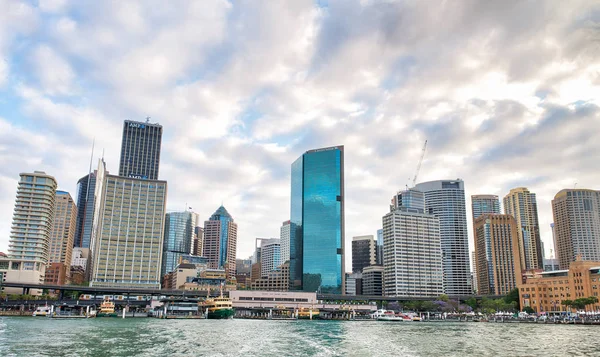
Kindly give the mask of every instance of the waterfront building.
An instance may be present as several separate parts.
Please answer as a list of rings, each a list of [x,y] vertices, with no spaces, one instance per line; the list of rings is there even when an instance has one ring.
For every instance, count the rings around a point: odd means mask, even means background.
[[[345,285],[344,232],[344,146],[331,147],[307,151],[294,162],[291,167],[291,221],[295,226],[295,231],[290,240],[290,284],[296,289],[307,291],[318,291],[322,293],[343,294]]]
[[[373,265],[363,269],[362,278],[362,294],[370,296],[383,296],[384,288],[384,279],[385,267],[378,265]]]
[[[560,265],[558,259],[554,258],[545,258],[543,259],[543,263],[544,267],[543,270],[547,272],[547,271],[551,271],[560,270]]]
[[[194,237],[192,245],[192,254],[197,256],[201,256],[203,252],[204,231],[202,227],[197,226],[194,230]]]
[[[376,265],[383,265],[383,229],[378,229],[377,232],[377,237],[376,256]]]
[[[98,171],[94,169],[94,172],[90,173],[77,181],[77,209],[76,226],[74,240],[74,247],[88,248],[89,250],[92,236],[96,197],[95,192],[96,184],[96,180],[98,176]]]
[[[195,228],[199,220],[197,213],[187,211],[181,212],[170,212],[165,215],[165,223],[162,259],[161,276],[173,270],[177,266],[179,259],[182,255],[189,255],[192,251],[192,245],[195,234]]]
[[[511,215],[484,213],[475,220],[475,259],[474,264],[477,275],[477,286],[479,295],[506,295],[522,281],[522,268],[519,249],[519,238],[516,219]]]
[[[148,122],[139,122],[127,120],[124,121],[119,172],[119,176],[142,179],[154,180],[158,180],[162,137],[163,127],[158,124],[152,124]]]
[[[432,214],[424,213],[423,209],[418,200],[398,200],[403,204],[398,206],[391,205],[392,211],[383,217],[384,263],[384,296],[399,297],[436,297],[443,294],[442,252],[439,219]],[[408,195],[412,197],[424,194],[412,189]],[[403,191],[394,197],[401,198]],[[416,207],[410,207],[413,201]]]
[[[167,183],[163,181],[148,180],[111,175],[105,175],[102,187],[100,209],[97,215],[97,232],[92,253],[92,272],[90,286],[99,287],[130,288],[160,288],[161,278],[161,264],[164,235],[165,209],[167,193]]]
[[[253,290],[276,291],[289,291],[289,262],[280,265],[273,270],[269,271],[267,275],[252,281],[250,287]]]
[[[568,270],[563,270],[544,272],[538,270],[531,272],[531,275],[523,283],[519,284],[520,306],[523,308],[528,306],[538,313],[545,312],[552,314],[556,314],[567,311],[571,311],[571,309],[561,304],[563,300],[575,300],[579,298],[597,297],[600,290],[600,261],[584,261],[579,258],[575,261],[571,262]],[[588,311],[600,311],[600,303],[587,306]]]
[[[503,199],[503,203],[505,214],[510,214],[516,219],[519,236],[519,248],[521,260],[521,265],[524,270],[539,269],[543,268],[541,244],[537,206],[536,198],[536,194],[530,192],[526,187],[519,187],[511,190]]]
[[[260,259],[261,265],[261,277],[266,277],[272,272],[276,270],[281,263],[280,246],[280,239],[268,239],[263,241],[261,245],[261,255]]]
[[[225,269],[227,273],[227,278],[231,279],[235,277],[236,267],[237,226],[232,217],[223,206],[220,206],[207,221],[204,222],[204,239],[203,256],[208,258],[210,268],[217,269]]]
[[[73,285],[81,285],[86,281],[86,272],[84,268],[80,266],[71,266],[70,269],[70,280],[71,278],[70,284]]]
[[[23,288],[11,288],[2,286],[2,282],[24,283],[37,284],[43,284],[44,282],[46,270],[46,264],[42,264],[36,259],[24,259],[14,258],[10,256],[0,256],[0,291],[9,294],[23,294]],[[43,291],[40,289],[31,289],[29,293],[31,295],[41,295]]]
[[[365,267],[376,264],[376,242],[373,235],[366,235],[364,236],[357,236],[353,237],[352,242],[352,272],[356,273],[360,273]]]
[[[472,288],[468,283],[470,271],[468,239],[464,185],[463,180],[457,179],[455,180],[443,180],[420,183],[415,186],[416,190],[424,192],[425,196],[425,212],[434,215],[439,219],[443,264],[444,292],[449,295],[467,295],[472,294]]]
[[[500,203],[499,199],[497,195],[471,195],[471,202],[473,222],[481,215],[487,213],[500,214]]]
[[[295,230],[290,220],[286,220],[282,225],[280,229],[281,251],[281,262],[284,263],[290,260],[290,247],[291,235]]]
[[[566,269],[569,265],[579,254],[583,260],[600,261],[600,191],[585,189],[564,189],[557,193],[552,201],[556,250],[556,257],[559,261],[561,269]]]
[[[90,254],[90,250],[86,248],[74,247],[72,253],[71,267],[77,266],[80,267],[86,272],[89,265]]]
[[[53,225],[50,236],[49,263],[46,272],[45,282],[48,284],[59,285],[67,284],[70,277],[70,268],[72,257],[73,244],[75,231],[77,210],[73,199],[69,193],[64,191],[56,191],[55,198],[55,207],[53,221]]]
[[[41,171],[36,171],[32,173],[21,173],[18,185],[8,250],[10,258],[23,260],[25,270],[42,270],[41,266],[49,262],[49,248],[55,208],[57,182],[54,178]]]
[[[362,272],[355,272],[353,273],[346,273],[345,284],[345,295],[362,295]]]

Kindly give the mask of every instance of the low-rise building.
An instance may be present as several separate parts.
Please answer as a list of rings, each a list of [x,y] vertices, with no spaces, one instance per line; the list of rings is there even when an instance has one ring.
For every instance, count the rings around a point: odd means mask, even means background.
[[[289,262],[279,266],[275,271],[271,271],[266,277],[260,278],[252,281],[250,288],[253,290],[278,291],[289,291]]]
[[[27,283],[36,284],[43,284],[45,279],[46,265],[39,262],[34,259],[22,259],[6,257],[0,257],[0,275],[2,275],[2,281],[7,282]],[[16,288],[2,287],[0,291],[9,294],[22,294],[22,288]],[[42,295],[42,289],[32,289],[30,292],[31,295]]]

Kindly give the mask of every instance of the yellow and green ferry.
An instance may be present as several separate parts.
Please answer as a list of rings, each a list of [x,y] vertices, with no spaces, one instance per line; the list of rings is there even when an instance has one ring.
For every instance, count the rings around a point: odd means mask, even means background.
[[[118,317],[118,315],[115,311],[115,306],[114,302],[110,301],[109,299],[105,299],[101,304],[99,313],[98,311],[95,317]]]
[[[206,318],[211,319],[224,319],[231,318],[234,314],[234,310],[232,306],[232,299],[221,296],[214,298],[207,298],[201,305],[204,311]]]

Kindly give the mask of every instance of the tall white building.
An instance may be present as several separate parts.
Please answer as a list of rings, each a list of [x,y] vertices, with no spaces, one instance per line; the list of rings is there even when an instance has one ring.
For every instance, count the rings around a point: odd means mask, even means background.
[[[96,287],[149,288],[159,289],[161,281],[161,263],[164,232],[165,210],[167,191],[167,182],[161,181],[149,180],[107,175],[102,186],[101,205],[98,217],[97,235],[94,242],[92,275],[90,285]]]
[[[266,277],[280,265],[282,264],[281,256],[280,251],[280,239],[271,239],[263,240],[261,244],[260,260],[261,266],[261,277]]]
[[[443,265],[445,293],[449,295],[467,295],[472,294],[472,288],[469,283],[470,273],[468,234],[464,186],[464,182],[459,179],[454,180],[443,180],[426,182],[418,184],[414,188],[425,193],[425,212],[434,215],[439,219]]]
[[[280,230],[281,252],[281,262],[284,263],[290,259],[290,238],[292,226],[291,222],[292,221],[288,220],[282,223]]]
[[[443,285],[442,254],[439,219],[431,214],[424,213],[422,208],[412,208],[406,199],[404,202],[407,206],[398,205],[389,213],[383,217],[383,231],[384,295],[396,297],[436,297],[444,292]],[[411,189],[410,196],[418,196],[419,192]]]

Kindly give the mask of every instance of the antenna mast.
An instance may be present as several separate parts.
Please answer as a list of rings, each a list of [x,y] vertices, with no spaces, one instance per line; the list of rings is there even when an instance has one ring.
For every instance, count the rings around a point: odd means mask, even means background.
[[[427,141],[426,139],[422,149],[421,157],[420,157],[416,171],[416,172],[412,181],[412,184],[413,188],[416,184],[416,181],[422,164],[425,154],[427,145]]]

